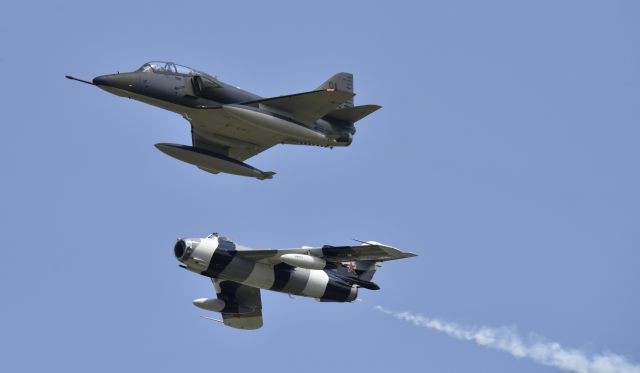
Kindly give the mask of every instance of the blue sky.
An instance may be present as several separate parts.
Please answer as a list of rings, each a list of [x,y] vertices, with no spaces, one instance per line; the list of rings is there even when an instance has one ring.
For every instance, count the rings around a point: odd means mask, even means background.
[[[609,351],[640,364],[640,290],[640,146],[640,5],[633,1],[502,1],[380,2],[241,2],[43,2],[26,1],[3,4],[0,14],[0,61],[5,85],[1,92],[3,133],[0,225],[4,239],[0,333],[0,370],[20,372],[50,370],[110,372],[117,370],[302,370],[306,372],[337,370],[470,372],[475,371],[551,372],[556,370],[405,323],[373,310],[374,305],[419,313],[464,325],[514,326],[523,337],[532,332],[589,354]],[[161,154],[152,145],[161,142],[190,143],[188,123],[179,116],[64,79],[66,73],[88,79],[101,74],[133,70],[148,60],[170,60],[215,74],[222,80],[267,97],[312,89],[338,71],[354,72],[357,104],[380,104],[384,108],[361,122],[352,147],[334,150],[281,145],[248,161],[255,167],[279,172],[271,181],[205,173]],[[329,304],[263,292],[265,328],[252,332],[237,331],[199,318],[205,313],[191,305],[191,299],[213,295],[209,280],[179,269],[171,250],[176,237],[204,235],[218,230],[243,245],[270,248],[349,243],[351,238],[384,242],[420,254],[418,258],[385,264],[376,277],[380,292],[361,291],[362,303]]]

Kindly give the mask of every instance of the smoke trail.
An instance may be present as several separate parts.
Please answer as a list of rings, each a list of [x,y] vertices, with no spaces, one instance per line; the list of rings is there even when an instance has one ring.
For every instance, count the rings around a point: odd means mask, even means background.
[[[624,357],[609,353],[588,356],[584,351],[563,348],[559,343],[547,341],[538,336],[532,335],[524,342],[512,328],[502,327],[495,328],[483,327],[463,327],[456,324],[427,317],[409,312],[395,312],[379,306],[373,307],[384,313],[419,326],[439,331],[459,340],[472,341],[482,346],[506,352],[517,358],[529,358],[540,364],[551,366],[567,371],[579,373],[640,373],[640,366],[627,361]]]

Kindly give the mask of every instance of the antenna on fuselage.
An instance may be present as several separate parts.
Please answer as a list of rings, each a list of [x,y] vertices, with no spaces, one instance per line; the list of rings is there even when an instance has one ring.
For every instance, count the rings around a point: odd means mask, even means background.
[[[366,245],[373,245],[369,242],[367,242],[356,239],[352,239],[355,241]]]
[[[221,323],[224,323],[224,321],[217,319],[209,317],[203,316],[199,316],[207,320],[214,321]]]

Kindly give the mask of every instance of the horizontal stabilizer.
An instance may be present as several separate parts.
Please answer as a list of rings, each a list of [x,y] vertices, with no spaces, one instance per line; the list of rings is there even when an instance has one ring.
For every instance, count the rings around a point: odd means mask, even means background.
[[[354,123],[374,112],[382,107],[378,105],[362,105],[358,106],[338,109],[331,112],[327,115],[327,117],[350,123]]]
[[[348,278],[350,282],[359,286],[370,290],[379,290],[380,286],[373,282],[357,278]]]

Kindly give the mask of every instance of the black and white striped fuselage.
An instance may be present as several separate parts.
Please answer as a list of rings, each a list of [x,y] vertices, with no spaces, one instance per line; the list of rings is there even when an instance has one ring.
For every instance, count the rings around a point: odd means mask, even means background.
[[[269,263],[269,261],[255,261],[237,254],[250,249],[238,246],[225,238],[214,236],[210,238],[198,239],[190,239],[185,242],[185,250],[178,258],[185,266],[189,270],[205,276],[221,280],[227,280],[253,287],[281,292],[289,294],[311,297],[324,301],[347,302],[355,300],[357,296],[357,287],[338,276],[335,270],[327,269],[322,270],[294,267],[285,263]]]

